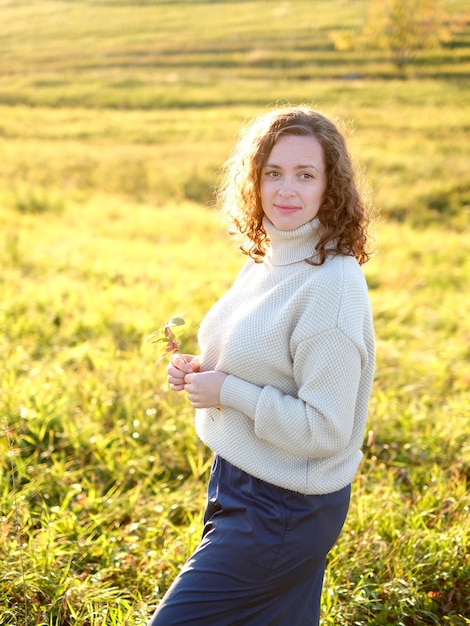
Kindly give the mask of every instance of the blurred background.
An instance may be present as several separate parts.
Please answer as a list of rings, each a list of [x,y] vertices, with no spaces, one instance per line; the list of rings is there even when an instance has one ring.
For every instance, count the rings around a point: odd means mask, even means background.
[[[226,234],[227,226],[213,206],[213,192],[240,127],[254,115],[280,103],[308,104],[341,121],[353,154],[363,169],[377,214],[373,229],[374,258],[364,266],[374,313],[377,341],[377,367],[361,471],[354,483],[350,514],[339,543],[330,554],[322,608],[324,625],[470,625],[469,497],[470,455],[470,82],[470,10],[467,0],[0,0],[0,626],[142,626],[198,541],[211,456],[194,435],[192,410],[183,396],[169,392],[165,382],[165,361],[144,337],[178,314],[187,322],[178,330],[183,351],[197,351],[197,327],[208,308],[230,285],[244,260]]]

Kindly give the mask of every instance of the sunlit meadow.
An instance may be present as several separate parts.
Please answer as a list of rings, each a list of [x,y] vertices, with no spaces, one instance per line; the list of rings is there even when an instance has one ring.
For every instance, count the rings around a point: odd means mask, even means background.
[[[175,314],[187,320],[179,335],[184,350],[196,350],[197,328],[206,310],[228,287],[244,260],[213,205],[213,188],[240,126],[252,115],[278,101],[308,102],[343,120],[354,156],[362,163],[378,213],[374,225],[374,258],[365,266],[375,318],[377,341],[377,368],[361,472],[355,480],[350,514],[339,542],[330,555],[323,602],[324,625],[470,625],[469,498],[470,446],[470,258],[469,115],[470,25],[465,1],[441,3],[461,24],[442,49],[419,51],[404,76],[398,74],[384,51],[335,50],[339,31],[359,32],[367,16],[367,0],[207,2],[0,0],[0,152],[0,324],[1,330],[0,625],[34,626],[143,626],[200,535],[210,452],[197,440],[193,428],[193,411],[182,395],[171,393],[165,382],[165,360],[155,364],[161,350],[144,338]]]

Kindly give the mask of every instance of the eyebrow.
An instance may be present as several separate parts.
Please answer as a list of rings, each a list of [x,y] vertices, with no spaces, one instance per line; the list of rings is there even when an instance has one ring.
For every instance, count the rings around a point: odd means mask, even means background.
[[[296,171],[297,170],[306,169],[313,169],[319,172],[319,168],[312,164],[300,164],[295,166]],[[268,163],[270,162],[266,163],[264,167],[272,168],[281,170],[283,168],[282,167],[274,163]]]

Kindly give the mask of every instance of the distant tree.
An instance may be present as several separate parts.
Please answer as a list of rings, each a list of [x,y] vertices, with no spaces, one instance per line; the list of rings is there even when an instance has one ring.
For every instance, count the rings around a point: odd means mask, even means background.
[[[364,40],[367,45],[383,49],[390,52],[393,63],[402,72],[413,57],[417,50],[428,48],[439,47],[442,41],[447,38],[444,15],[441,9],[439,0],[371,0],[368,20],[364,29]]]

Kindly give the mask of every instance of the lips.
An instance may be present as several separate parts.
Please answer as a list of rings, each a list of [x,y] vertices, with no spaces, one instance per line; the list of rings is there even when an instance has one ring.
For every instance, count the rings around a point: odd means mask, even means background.
[[[284,214],[288,214],[293,213],[301,209],[299,208],[301,207],[290,205],[285,205],[275,204],[274,207],[277,211]]]

